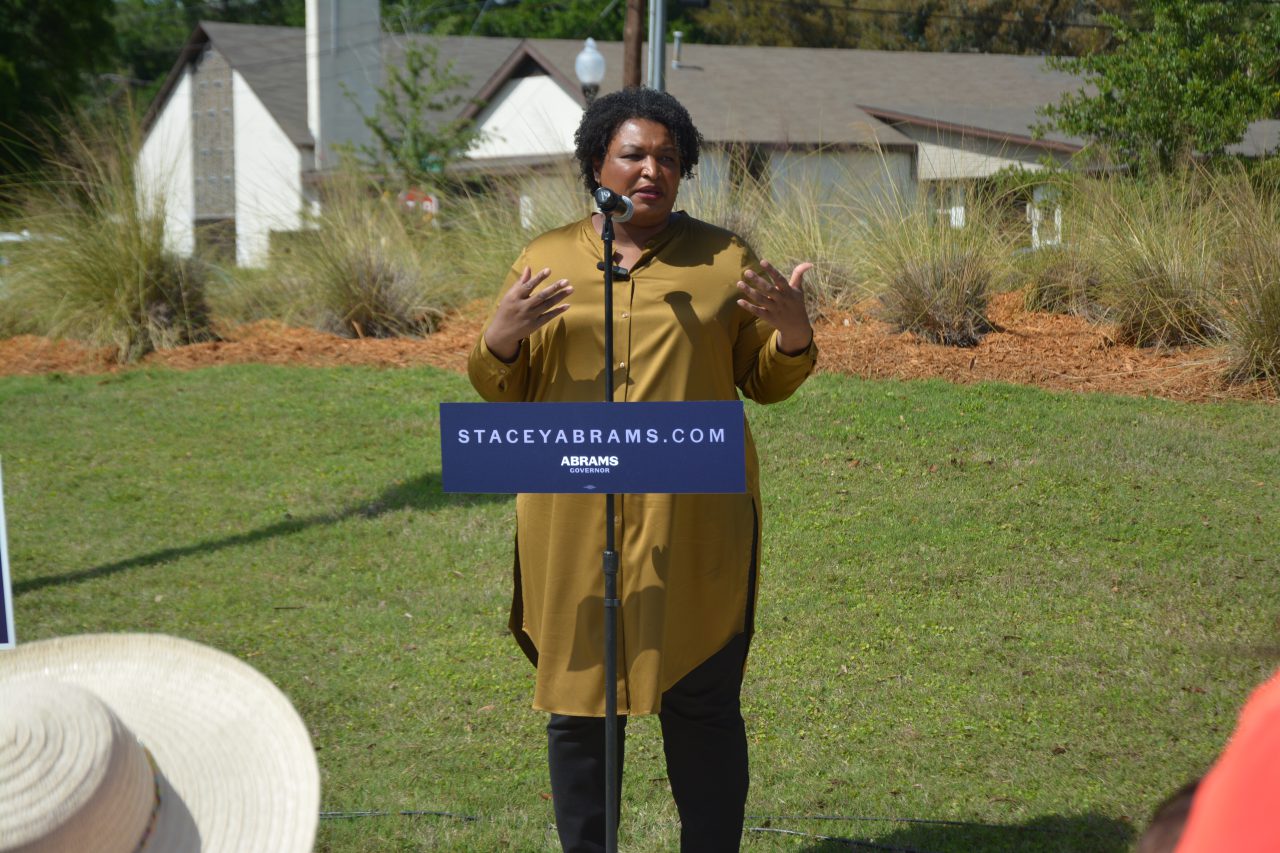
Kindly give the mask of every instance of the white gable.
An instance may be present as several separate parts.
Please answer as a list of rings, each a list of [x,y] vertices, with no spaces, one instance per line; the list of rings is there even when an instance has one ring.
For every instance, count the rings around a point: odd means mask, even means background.
[[[473,160],[518,157],[551,157],[559,159],[574,152],[573,134],[582,116],[582,107],[551,78],[545,75],[518,78],[508,81],[476,119],[482,134],[480,141],[471,148],[468,156]]]
[[[138,190],[145,209],[153,210],[162,203],[165,217],[165,245],[171,251],[186,256],[194,253],[195,243],[194,227],[195,209],[191,123],[192,95],[191,74],[185,69],[144,141],[137,159]]]
[[[271,231],[296,231],[304,226],[303,211],[308,205],[302,186],[303,153],[291,140],[239,72],[233,72],[235,144],[235,206],[237,263],[242,266],[263,266],[267,262]]]

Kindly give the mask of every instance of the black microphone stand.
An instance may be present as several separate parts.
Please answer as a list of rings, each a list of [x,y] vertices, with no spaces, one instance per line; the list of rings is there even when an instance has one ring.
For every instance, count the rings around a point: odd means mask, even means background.
[[[603,554],[604,593],[605,717],[605,848],[608,853],[616,853],[619,810],[617,688],[617,620],[620,602],[617,596],[618,557],[615,539],[615,495],[609,492],[606,496],[606,542]],[[613,361],[613,246],[614,236],[612,212],[601,212],[604,219],[601,232],[604,249],[604,401],[612,404],[614,396]]]

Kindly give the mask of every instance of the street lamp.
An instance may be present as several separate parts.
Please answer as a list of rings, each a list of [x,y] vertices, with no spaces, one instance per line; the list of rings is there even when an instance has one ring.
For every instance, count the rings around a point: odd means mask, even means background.
[[[574,64],[575,73],[580,83],[587,105],[591,104],[599,90],[599,86],[605,75],[605,59],[598,49],[593,38],[587,38],[582,49],[576,57]]]

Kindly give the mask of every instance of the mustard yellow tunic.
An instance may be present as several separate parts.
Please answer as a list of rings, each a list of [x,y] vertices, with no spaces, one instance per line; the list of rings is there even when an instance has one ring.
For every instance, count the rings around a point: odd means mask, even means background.
[[[658,713],[663,692],[740,632],[750,632],[760,529],[758,463],[749,428],[746,437],[746,495],[627,494],[616,499],[615,541],[619,556],[618,713]],[[614,401],[733,400],[739,393],[762,404],[786,399],[814,369],[816,348],[792,357],[778,352],[774,329],[737,305],[736,282],[758,259],[734,234],[677,213],[668,227],[648,243],[627,279],[614,281]],[[523,494],[516,496],[517,534],[511,629],[537,669],[533,706],[543,711],[584,716],[603,716],[603,580],[601,554],[605,543],[605,496],[572,494]],[[504,285],[504,293],[524,269],[551,269],[550,281],[566,277],[574,287],[569,310],[530,336],[511,365],[496,358],[479,339],[469,359],[470,380],[483,398],[492,401],[593,402],[603,400],[603,290],[601,241],[588,217],[537,237],[517,259]]]

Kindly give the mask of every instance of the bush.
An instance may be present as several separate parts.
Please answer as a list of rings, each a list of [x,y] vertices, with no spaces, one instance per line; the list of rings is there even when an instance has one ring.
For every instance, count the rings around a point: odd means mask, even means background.
[[[356,174],[336,174],[325,188],[323,211],[310,222],[311,228],[293,235],[273,254],[267,270],[239,270],[217,291],[214,301],[225,320],[242,321],[269,318],[306,325],[347,337],[386,337],[429,334],[459,301],[461,290],[445,262],[441,239],[427,218],[400,210],[396,200],[383,195]]]
[[[984,207],[981,197],[969,206],[964,227],[954,227],[947,216],[935,209],[929,198],[923,196],[899,206],[881,205],[868,212],[856,257],[860,260],[863,276],[878,291],[884,317],[901,330],[909,331],[929,341],[956,346],[973,346],[993,328],[986,314],[990,295],[1008,274],[1012,256],[1010,238],[1001,232],[998,216]]]
[[[447,197],[441,217],[443,225],[438,234],[441,240],[442,256],[458,281],[467,282],[469,288],[479,294],[495,295],[525,245],[538,234],[584,217],[590,208],[590,200],[575,169],[565,167],[553,171],[491,178],[481,183],[459,188]]]
[[[5,274],[7,312],[18,331],[76,339],[95,345],[113,347],[119,361],[131,361],[156,348],[170,347],[212,337],[204,293],[206,272],[200,263],[182,259],[164,247],[164,203],[149,203],[136,192],[133,167],[139,139],[137,125],[123,116],[115,126],[93,126],[78,117],[70,119],[48,173],[19,188],[20,206],[19,225],[38,237],[15,252]]]
[[[1107,301],[1116,325],[1116,341],[1138,347],[1155,346],[1172,347],[1206,345],[1219,336],[1222,326],[1216,315],[1213,289],[1205,277],[1209,270],[1182,268],[1172,259],[1135,253],[1111,284],[1111,293]]]
[[[1207,175],[1193,172],[1174,177],[1110,178],[1080,182],[1074,198],[1085,250],[1101,274],[1099,297],[1115,327],[1118,342],[1139,346],[1206,345],[1222,335],[1221,300],[1221,267],[1218,254],[1224,235],[1224,220]]]
[[[1264,379],[1280,387],[1280,195],[1261,192],[1244,177],[1238,176],[1222,184],[1223,207],[1231,212],[1232,227],[1224,263],[1225,290],[1222,308],[1225,335],[1230,356],[1229,378],[1236,380]]]
[[[961,347],[975,346],[992,327],[986,315],[991,281],[990,267],[979,253],[971,251],[944,252],[938,256],[904,259],[880,297],[885,314],[899,329],[912,332],[931,342]]]
[[[1025,307],[1030,311],[1071,314],[1089,318],[1098,318],[1104,313],[1099,301],[1101,274],[1094,264],[1077,249],[1064,246],[1052,246],[1039,249],[1023,256],[1022,272],[1025,282]]]
[[[680,192],[690,214],[739,234],[761,256],[786,274],[802,262],[812,262],[815,268],[805,276],[806,302],[811,319],[833,311],[848,310],[872,293],[854,260],[859,244],[861,209],[869,197],[877,200],[895,193],[880,175],[869,176],[821,150],[794,152],[767,159],[760,152],[741,149],[729,152],[725,175],[708,161],[698,179],[685,183]]]

